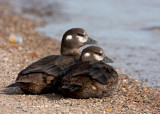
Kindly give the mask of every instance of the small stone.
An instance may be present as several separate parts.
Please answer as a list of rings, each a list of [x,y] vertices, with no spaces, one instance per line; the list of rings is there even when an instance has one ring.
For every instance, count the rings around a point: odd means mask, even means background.
[[[125,83],[128,81],[126,79],[122,81]]]
[[[105,109],[106,112],[112,111],[112,109]]]
[[[3,59],[5,62],[9,60],[9,59],[10,58],[6,57]]]
[[[94,90],[96,90],[98,89],[94,86],[92,86],[93,91]]]

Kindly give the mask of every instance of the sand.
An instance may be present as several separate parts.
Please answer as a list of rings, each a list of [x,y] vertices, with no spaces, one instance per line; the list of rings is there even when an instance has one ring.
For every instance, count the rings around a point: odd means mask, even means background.
[[[0,114],[7,113],[33,113],[37,114],[42,113],[160,113],[160,89],[153,87],[143,87],[140,81],[130,78],[125,74],[119,74],[120,80],[119,78],[119,83],[117,91],[111,96],[100,99],[96,98],[84,99],[79,99],[65,98],[62,96],[54,94],[34,95],[25,95],[22,91],[17,88],[4,88],[8,85],[14,82],[16,78],[18,73],[24,68],[33,62],[45,56],[55,54],[59,54],[60,46],[60,42],[42,35],[41,35],[35,31],[35,28],[39,26],[43,26],[43,24],[26,18],[21,15],[14,12],[9,4],[2,4],[1,2],[0,7],[0,72],[1,70],[0,77]],[[19,34],[23,39],[22,43],[16,43],[8,38],[12,34],[16,35]]]

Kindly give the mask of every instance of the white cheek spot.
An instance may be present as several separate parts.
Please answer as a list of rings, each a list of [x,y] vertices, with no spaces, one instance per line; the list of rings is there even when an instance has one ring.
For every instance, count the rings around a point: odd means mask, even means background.
[[[83,56],[88,57],[90,56],[90,53],[84,53],[86,54]]]
[[[87,41],[88,40],[83,37],[79,36],[77,36],[77,37],[79,41],[79,42],[83,43]]]
[[[96,54],[94,54],[95,59],[98,61],[104,60],[102,59],[104,58]]]
[[[68,35],[66,38],[66,40],[71,40],[72,39],[72,35]]]

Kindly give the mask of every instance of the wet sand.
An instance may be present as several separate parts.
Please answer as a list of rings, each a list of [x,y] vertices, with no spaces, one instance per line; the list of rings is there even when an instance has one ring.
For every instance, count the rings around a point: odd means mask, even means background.
[[[2,4],[1,2],[0,7],[0,54],[1,52],[0,59],[0,109],[1,113],[62,113],[96,113],[155,113],[160,113],[160,89],[152,87],[143,87],[139,81],[134,79],[129,78],[126,74],[119,74],[120,77],[119,82],[118,90],[114,94],[113,96],[105,98],[99,99],[95,98],[87,99],[79,99],[65,98],[59,95],[54,94],[36,95],[26,95],[17,88],[6,89],[5,87],[10,84],[14,82],[20,70],[21,70],[33,62],[45,56],[53,54],[59,54],[60,42],[39,34],[35,31],[35,27],[42,26],[43,24],[35,21],[24,18],[22,15],[16,13],[11,10],[12,8],[7,4]],[[23,39],[23,43],[10,43],[8,39],[11,34],[20,34]]]

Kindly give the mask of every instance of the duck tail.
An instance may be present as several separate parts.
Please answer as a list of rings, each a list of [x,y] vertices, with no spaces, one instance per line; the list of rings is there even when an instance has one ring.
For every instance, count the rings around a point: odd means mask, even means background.
[[[6,87],[6,88],[15,87],[19,87],[28,85],[28,83],[21,82],[17,82],[12,84],[11,84]]]
[[[16,83],[14,83],[9,85],[5,88],[16,87],[17,86]]]

